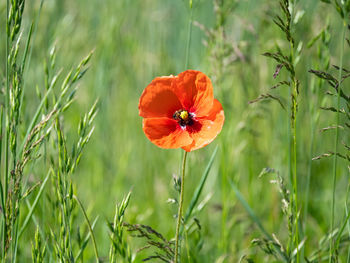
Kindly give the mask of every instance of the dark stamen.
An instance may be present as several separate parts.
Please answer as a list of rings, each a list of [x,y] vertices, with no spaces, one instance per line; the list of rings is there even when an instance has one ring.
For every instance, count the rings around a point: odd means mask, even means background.
[[[190,114],[187,110],[178,110],[173,114],[173,118],[179,122],[180,126],[185,127],[187,125],[192,125],[193,123],[192,116],[191,112]]]

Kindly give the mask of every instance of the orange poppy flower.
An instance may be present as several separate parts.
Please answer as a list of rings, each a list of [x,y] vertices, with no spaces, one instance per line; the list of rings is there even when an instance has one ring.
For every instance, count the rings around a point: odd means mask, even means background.
[[[221,130],[224,122],[224,111],[219,101],[214,99],[212,83],[208,77],[202,72],[193,70],[187,70],[176,76],[157,77],[146,87],[141,96],[139,102],[139,114],[143,118],[143,130],[148,139],[157,146],[163,148],[182,148],[188,152],[204,147],[214,140]]]

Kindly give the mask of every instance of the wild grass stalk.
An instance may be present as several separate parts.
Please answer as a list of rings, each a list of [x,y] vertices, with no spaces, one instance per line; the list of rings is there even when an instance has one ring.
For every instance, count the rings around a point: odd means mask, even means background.
[[[346,24],[345,20],[342,20],[342,30],[340,42],[340,54],[339,59],[340,63],[338,73],[338,87],[336,107],[337,107],[336,118],[336,131],[334,144],[334,148],[333,167],[332,191],[331,216],[330,234],[334,229],[334,220],[336,192],[337,170],[338,148],[339,135],[340,101],[340,94],[342,81],[343,61],[343,55],[345,38],[345,34]],[[330,241],[329,258],[329,262],[332,262],[333,257],[334,249],[333,239],[331,237]]]
[[[39,182],[31,186],[26,184],[28,171],[27,164],[37,159],[38,153],[44,141],[49,140],[49,135],[54,128],[54,120],[55,118],[60,141],[59,148],[59,178],[61,173],[74,172],[81,157],[82,151],[92,134],[91,124],[96,114],[96,102],[90,111],[81,121],[78,133],[79,137],[77,144],[73,149],[72,155],[67,157],[67,152],[63,143],[64,137],[58,126],[58,120],[73,102],[75,91],[74,85],[86,73],[86,65],[91,57],[91,53],[76,69],[71,71],[63,82],[61,90],[54,94],[50,94],[58,82],[60,72],[54,75],[45,95],[42,99],[29,125],[24,122],[27,113],[24,104],[25,96],[23,88],[26,82],[24,72],[32,51],[31,46],[35,23],[31,23],[23,49],[22,44],[24,33],[22,23],[25,6],[25,1],[7,0],[6,5],[6,54],[5,109],[1,108],[1,134],[5,134],[1,138],[1,157],[4,157],[1,184],[1,201],[2,205],[1,236],[2,243],[1,256],[2,261],[16,262],[20,244],[20,238],[29,224],[30,220],[34,218],[34,211],[40,200],[49,176],[55,167],[50,171],[43,182]],[[70,233],[72,225],[68,223],[71,211],[71,204],[67,202],[67,197],[72,196],[72,185],[61,179],[61,192],[62,210],[65,214],[60,219],[65,226],[64,233]],[[29,203],[27,199],[37,188],[40,188],[27,214],[23,214],[22,205],[24,199]],[[40,243],[37,235],[36,244],[33,249],[33,260],[40,263],[46,253],[39,253]],[[67,237],[63,246],[68,252],[63,254],[69,259],[73,259],[71,239]],[[54,102],[51,106],[47,101],[51,95]],[[22,130],[26,130],[24,137],[20,136]],[[42,108],[46,105],[45,112]],[[23,222],[18,219],[24,218]],[[59,256],[62,260],[64,255]]]
[[[337,175],[339,169],[338,164],[338,156],[348,161],[348,155],[343,155],[339,150],[339,143],[341,119],[339,115],[344,114],[349,121],[349,116],[348,112],[349,108],[349,97],[346,93],[343,83],[345,79],[349,77],[348,70],[344,68],[343,64],[345,37],[345,32],[347,25],[347,21],[350,9],[350,1],[340,3],[337,1],[329,2],[327,3],[332,3],[341,19],[341,29],[340,40],[339,65],[334,67],[338,72],[338,76],[336,77],[326,71],[309,70],[310,72],[322,79],[326,80],[331,87],[335,89],[336,93],[327,92],[337,98],[334,107],[323,107],[324,110],[332,111],[336,113],[336,125],[333,127],[328,127],[324,129],[331,129],[335,130],[334,143],[334,150],[328,154],[324,154],[314,158],[315,159],[319,159],[326,157],[333,156],[332,179],[332,196],[330,218],[330,231],[328,241],[329,241],[328,252],[328,262],[336,262],[339,260],[340,238],[349,218],[348,217],[347,208],[345,208],[345,219],[339,231],[335,226],[335,218]],[[341,108],[341,100],[345,101],[347,107],[346,110]],[[345,142],[343,143],[346,149],[350,149]],[[344,126],[349,127],[347,122],[344,120]],[[345,204],[347,202],[345,198]]]
[[[336,112],[336,120],[334,142],[333,160],[332,177],[332,199],[331,203],[330,224],[330,230],[329,249],[328,258],[329,262],[333,262],[334,260],[338,260],[338,254],[337,250],[339,244],[334,244],[334,239],[332,234],[335,230],[335,207],[336,193],[338,162],[338,157],[345,157],[339,153],[339,136],[340,114],[345,111],[340,108],[341,97],[348,102],[348,98],[345,94],[342,88],[343,87],[342,82],[348,77],[347,75],[343,76],[343,71],[347,72],[347,70],[343,68],[344,44],[345,44],[345,32],[347,25],[347,17],[350,10],[350,6],[348,1],[340,3],[336,1],[331,2],[334,6],[341,19],[341,28],[340,41],[339,66],[334,66],[338,71],[338,76],[337,78],[326,72],[313,70],[310,71],[322,79],[327,80],[330,85],[336,90],[336,103],[335,107],[333,111]],[[326,110],[330,110],[330,108],[325,108]],[[325,2],[331,3],[329,0]]]
[[[316,129],[320,114],[317,110],[319,102],[319,97],[320,91],[324,85],[324,80],[318,79],[316,85],[312,78],[310,85],[311,89],[312,96],[313,94],[312,102],[310,106],[311,124],[310,154],[309,155],[308,170],[305,190],[304,211],[304,232],[305,232],[307,224],[308,213],[309,205],[310,183],[312,174],[312,158],[314,154],[314,147],[317,142],[315,137]],[[319,43],[317,46],[317,60],[318,58],[317,68],[320,69],[324,68],[328,71],[330,62],[329,48],[329,44],[331,39],[329,31],[330,27],[328,18],[327,23],[324,29],[320,33],[310,40],[306,47],[312,48],[319,39]]]
[[[52,231],[51,235],[53,240],[54,240],[56,256],[63,261],[67,260],[70,261],[74,260],[73,242],[73,238],[71,229],[73,228],[73,220],[75,212],[75,204],[74,200],[76,200],[82,211],[89,228],[93,242],[96,259],[97,263],[99,261],[96,243],[94,237],[91,226],[84,208],[76,196],[73,192],[73,185],[71,177],[79,163],[84,148],[90,139],[94,129],[92,125],[97,112],[97,100],[88,112],[80,120],[78,128],[78,138],[77,143],[73,144],[72,151],[68,152],[67,148],[68,144],[61,125],[60,120],[56,117],[55,126],[55,130],[57,135],[58,151],[58,159],[52,168],[56,182],[56,188],[55,190],[59,206],[58,207],[58,224],[61,226],[60,231],[57,235]],[[81,70],[84,63],[78,66],[79,70]]]
[[[19,214],[19,202],[21,198],[21,186],[22,172],[20,166],[17,162],[16,155],[18,134],[18,128],[20,116],[20,99],[22,91],[22,79],[24,64],[18,64],[18,57],[22,33],[20,33],[23,12],[25,2],[23,0],[19,1],[6,1],[6,81],[5,104],[5,124],[3,128],[5,129],[5,142],[3,151],[5,156],[4,163],[3,181],[4,181],[3,211],[2,245],[3,243],[2,253],[3,259],[6,259],[10,246],[11,250],[12,259],[15,258],[15,252],[17,221]],[[25,63],[25,58],[22,62]],[[27,56],[25,52],[24,57]]]
[[[127,196],[121,201],[121,203],[116,205],[115,215],[112,223],[108,223],[110,233],[110,237],[111,243],[109,251],[109,262],[114,263],[118,262],[118,255],[126,262],[130,263],[134,260],[131,254],[131,250],[125,238],[125,230],[126,226],[124,224],[124,219],[125,213],[129,203],[131,195],[130,191]]]
[[[287,132],[289,143],[288,145],[289,149],[288,161],[289,171],[289,176],[292,187],[292,203],[293,211],[292,215],[293,219],[293,227],[291,230],[288,248],[288,254],[292,255],[295,248],[296,251],[295,255],[297,262],[300,262],[300,255],[299,251],[300,241],[299,235],[300,229],[299,229],[298,186],[298,174],[297,165],[298,161],[297,156],[297,119],[298,105],[299,85],[300,83],[296,75],[296,71],[295,67],[299,61],[302,44],[300,41],[297,47],[295,46],[294,31],[293,27],[298,22],[294,20],[296,5],[296,1],[292,0],[281,0],[279,3],[283,17],[277,15],[273,21],[280,28],[289,44],[289,49],[286,55],[277,44],[278,51],[274,53],[266,52],[264,55],[273,59],[278,63],[275,70],[273,77],[277,78],[282,68],[286,69],[288,73],[288,80],[278,82],[271,90],[275,89],[284,85],[289,87],[289,93],[290,99],[288,105],[289,123]],[[284,107],[281,99],[270,93],[259,95],[255,102],[266,99],[273,99],[278,101],[282,107]]]

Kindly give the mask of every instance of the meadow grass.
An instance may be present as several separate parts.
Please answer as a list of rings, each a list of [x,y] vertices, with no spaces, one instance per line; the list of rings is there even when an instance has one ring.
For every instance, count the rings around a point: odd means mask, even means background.
[[[26,1],[23,9],[17,8],[18,16],[6,17],[16,1],[0,1],[0,56],[3,62],[0,67],[1,89],[1,262],[140,262],[144,259],[172,261],[181,172],[182,150],[161,150],[147,140],[142,130],[142,121],[138,114],[138,101],[143,90],[154,77],[179,73],[188,68],[202,71],[212,79],[215,96],[222,104],[225,111],[225,122],[222,132],[213,143],[188,155],[183,210],[183,227],[179,228],[181,262],[350,262],[349,186],[349,118],[348,79],[349,33],[347,28],[349,1],[281,1],[290,7],[281,11],[279,1],[261,1],[193,0],[191,9],[188,0],[102,1],[87,0],[65,1],[44,0]],[[278,52],[285,56],[284,66],[262,54]],[[277,16],[290,25],[287,33],[274,23]],[[285,70],[288,62],[293,70]]]

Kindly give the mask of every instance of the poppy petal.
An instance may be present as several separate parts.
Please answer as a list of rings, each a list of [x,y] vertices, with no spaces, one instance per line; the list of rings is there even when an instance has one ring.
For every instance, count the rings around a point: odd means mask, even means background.
[[[181,109],[182,105],[174,91],[173,83],[175,78],[174,76],[170,76],[166,77],[158,77],[153,80],[145,89],[142,94],[139,101],[139,115],[146,118],[157,117],[166,117],[171,118],[175,111]]]
[[[188,127],[189,134],[193,140],[192,144],[182,147],[182,148],[188,152],[201,148],[207,145],[214,140],[221,130],[224,122],[225,117],[224,116],[224,112],[221,104],[218,100],[214,99],[212,108],[208,116],[199,118],[196,119],[197,124],[192,127]]]
[[[179,148],[191,144],[193,140],[189,135],[187,131],[182,129],[178,123],[175,120],[167,118],[144,118],[143,121],[143,129],[145,134],[150,141],[159,147],[164,148]]]
[[[211,81],[205,74],[199,71],[192,70],[188,70],[179,74],[175,82],[176,89],[176,93],[182,104],[184,108],[196,114],[198,117],[205,116],[209,113],[212,108],[213,104],[213,89]]]

